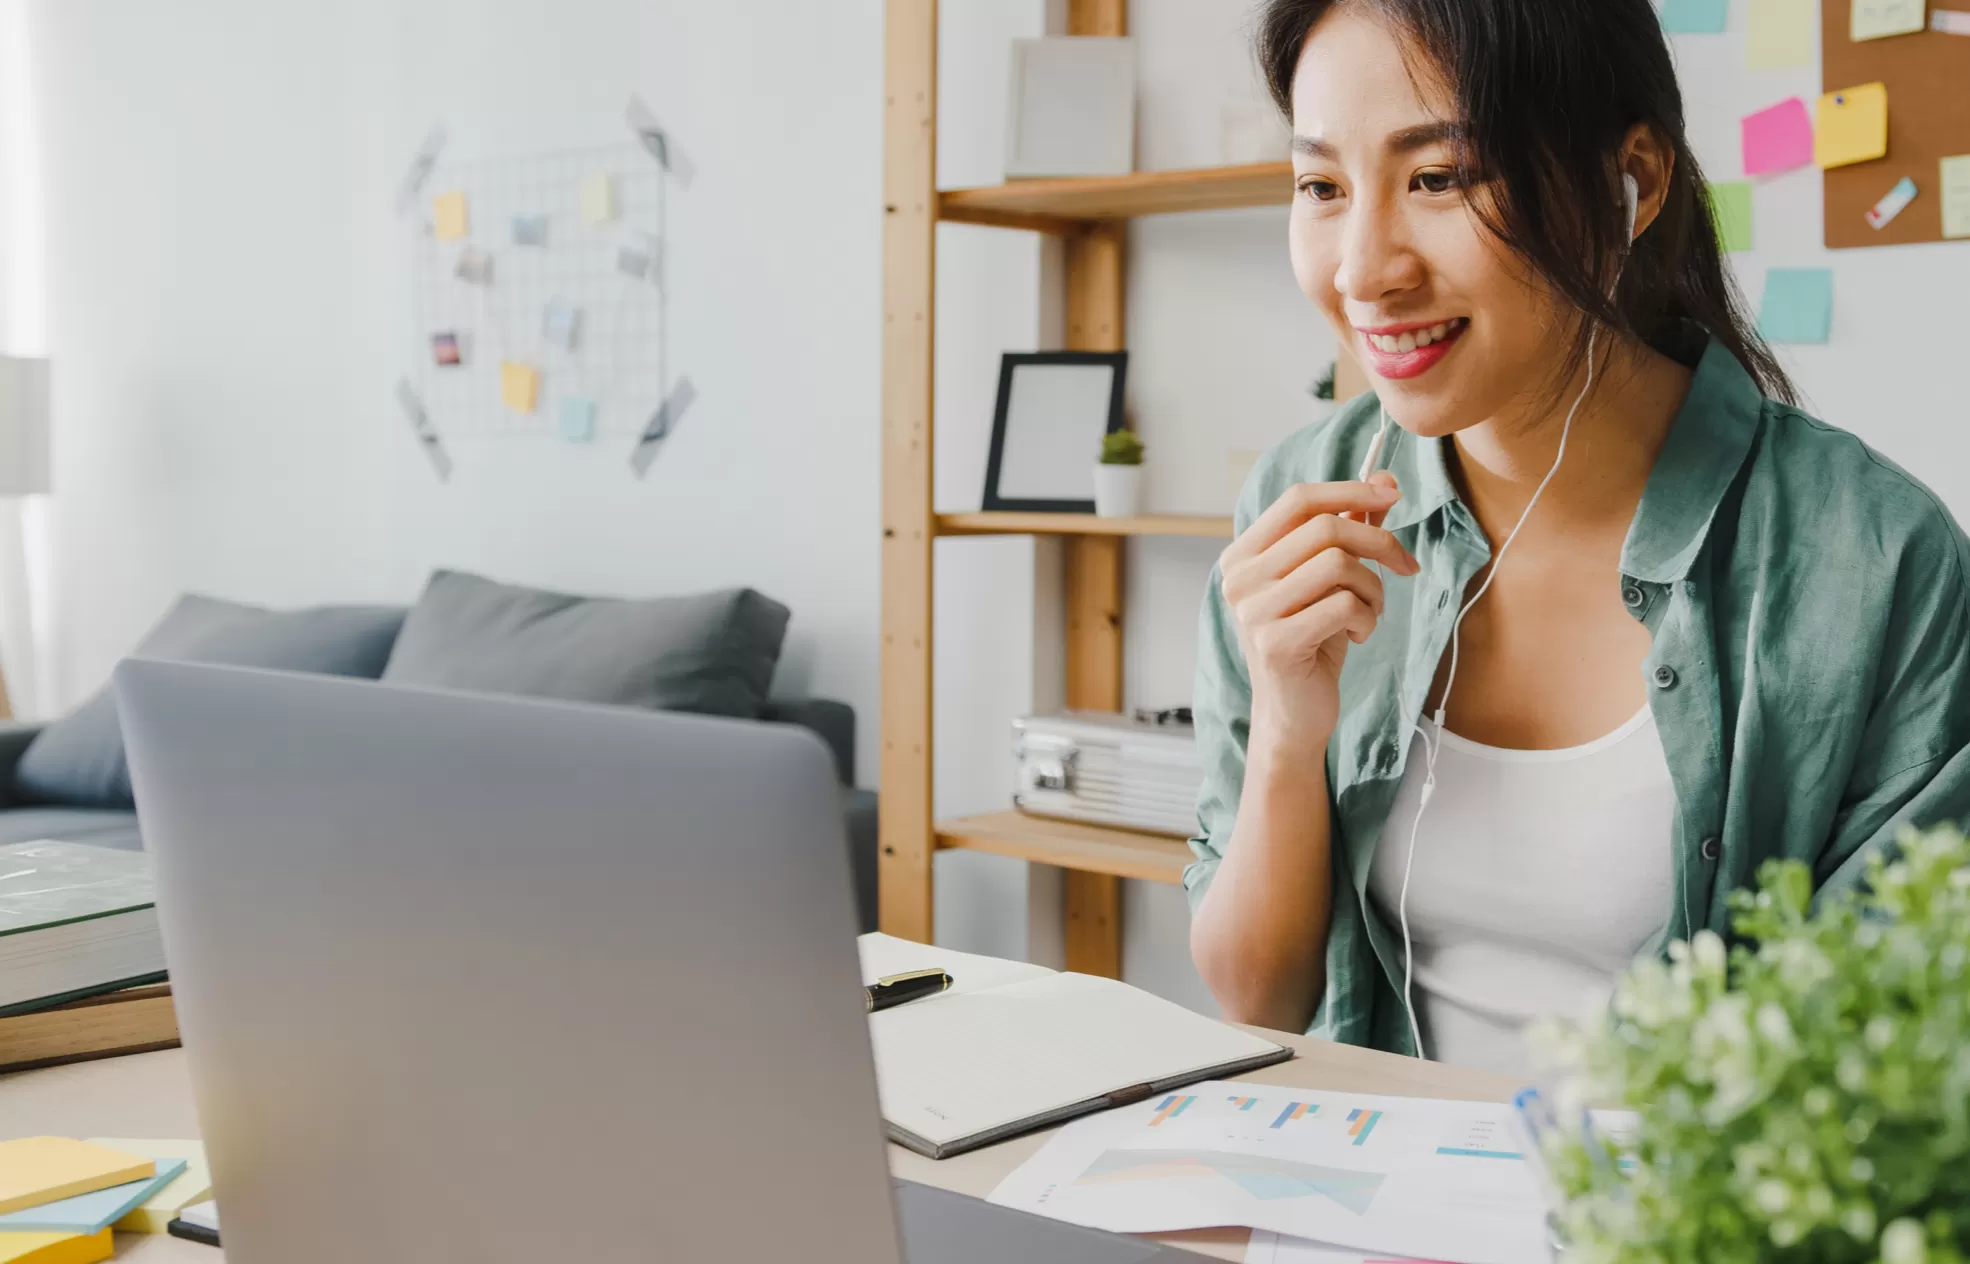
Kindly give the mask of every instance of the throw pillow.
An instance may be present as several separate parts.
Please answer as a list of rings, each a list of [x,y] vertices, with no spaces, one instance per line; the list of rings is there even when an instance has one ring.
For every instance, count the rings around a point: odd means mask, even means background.
[[[334,606],[278,611],[193,594],[181,597],[133,651],[136,657],[244,666],[375,679],[381,675],[406,613],[399,607]],[[29,799],[80,807],[131,809],[135,805],[113,692],[107,686],[67,716],[48,725],[28,746],[15,771],[15,789]]]
[[[643,600],[573,596],[494,582],[468,573],[437,571],[406,620],[382,679],[390,683],[757,718],[765,704],[791,612],[750,588]]]

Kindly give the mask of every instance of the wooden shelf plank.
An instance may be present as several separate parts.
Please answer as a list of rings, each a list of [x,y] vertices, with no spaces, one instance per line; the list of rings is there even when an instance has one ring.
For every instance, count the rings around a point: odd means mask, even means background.
[[[1018,534],[1047,535],[1179,536],[1230,540],[1234,536],[1231,517],[1163,515],[1147,515],[1123,518],[1106,518],[1090,514],[1009,512],[1001,511],[939,514],[935,523],[939,536],[962,536]]]
[[[1135,173],[1123,176],[1020,180],[1001,185],[942,191],[938,196],[939,219],[946,221],[1060,233],[1076,232],[1089,221],[1113,220],[1168,213],[1288,205],[1293,191],[1291,162],[1276,162],[1241,166]]]
[[[1183,870],[1194,858],[1186,842],[1172,837],[1033,817],[1014,810],[943,820],[937,824],[938,848],[978,850],[1081,871],[1180,885]]]

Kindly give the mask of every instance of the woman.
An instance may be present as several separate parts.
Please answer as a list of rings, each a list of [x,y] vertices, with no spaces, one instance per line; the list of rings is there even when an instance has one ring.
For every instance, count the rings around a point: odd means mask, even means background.
[[[1633,956],[1729,921],[1725,897],[1772,857],[1802,858],[1826,891],[1850,885],[1898,827],[1970,813],[1970,543],[1930,492],[1849,435],[1805,416],[1726,278],[1669,55],[1649,0],[1270,0],[1261,19],[1260,60],[1295,133],[1291,255],[1298,280],[1371,376],[1374,392],[1276,448],[1252,475],[1203,613],[1196,711],[1208,774],[1189,873],[1194,960],[1230,1018],[1524,1075],[1526,1022],[1596,1002]],[[1373,450],[1387,470],[1353,481]]]

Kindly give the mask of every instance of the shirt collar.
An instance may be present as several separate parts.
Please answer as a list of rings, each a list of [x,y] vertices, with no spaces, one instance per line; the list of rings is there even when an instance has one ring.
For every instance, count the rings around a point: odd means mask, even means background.
[[[1685,578],[1707,537],[1717,509],[1745,461],[1762,415],[1763,395],[1749,373],[1721,343],[1709,339],[1688,392],[1653,466],[1622,552],[1621,567],[1624,575],[1656,583],[1672,583]]]
[[[1394,531],[1427,519],[1446,505],[1459,498],[1448,472],[1444,445],[1450,441],[1445,438],[1422,438],[1391,425],[1391,440],[1396,448],[1386,464],[1396,479],[1402,496],[1383,521],[1385,529]]]
[[[1692,383],[1651,472],[1621,555],[1622,573],[1649,582],[1671,583],[1684,578],[1706,538],[1717,508],[1748,453],[1764,400],[1754,380],[1722,344],[1699,335],[1701,352]],[[1444,455],[1448,438],[1426,439],[1392,428],[1396,450],[1387,463],[1403,493],[1383,524],[1392,531],[1423,521],[1458,498]]]

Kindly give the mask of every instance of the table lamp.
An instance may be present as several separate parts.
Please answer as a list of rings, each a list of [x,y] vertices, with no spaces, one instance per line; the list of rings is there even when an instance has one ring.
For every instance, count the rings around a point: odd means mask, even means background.
[[[49,431],[50,401],[50,365],[48,359],[0,356],[0,501],[50,492]],[[12,716],[12,705],[6,689],[4,671],[0,671],[0,718]],[[24,556],[10,559],[24,567]]]

